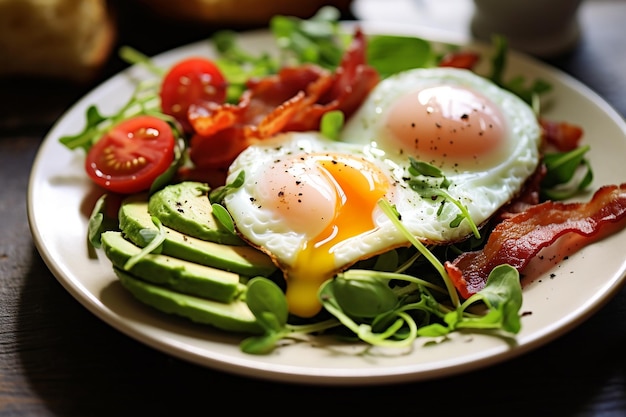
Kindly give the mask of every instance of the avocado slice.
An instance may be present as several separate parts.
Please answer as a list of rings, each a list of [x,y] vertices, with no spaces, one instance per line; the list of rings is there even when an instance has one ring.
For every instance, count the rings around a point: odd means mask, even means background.
[[[192,181],[184,181],[184,182],[168,185],[150,196],[148,206],[148,212],[159,219],[163,225],[193,237],[218,243],[234,245],[246,245],[240,237],[223,226],[214,216],[212,206],[207,195],[210,189],[208,184]]]
[[[244,246],[224,245],[195,238],[179,232],[166,226],[162,226],[167,234],[162,246],[162,254],[220,269],[237,273],[247,277],[258,276],[269,276],[277,269],[268,255],[250,246]],[[159,232],[148,211],[148,200],[146,194],[135,194],[124,199],[119,209],[119,225],[123,235],[142,249],[150,242],[146,240],[146,230],[153,231],[152,236]]]
[[[113,265],[137,277],[149,282],[169,288],[176,291],[222,302],[230,302],[245,290],[245,285],[240,283],[238,274],[206,266],[161,254],[150,253],[143,256],[127,270],[124,267],[128,260],[141,252],[141,248],[123,237],[120,231],[107,231],[101,234],[102,247],[107,258],[111,261]]]
[[[133,296],[143,303],[163,312],[180,316],[187,318],[197,323],[207,324],[226,331],[253,334],[260,334],[263,330],[244,301],[238,300],[228,303],[224,303],[184,294],[156,285],[143,281],[126,272],[114,267],[115,272],[123,287],[127,289]]]

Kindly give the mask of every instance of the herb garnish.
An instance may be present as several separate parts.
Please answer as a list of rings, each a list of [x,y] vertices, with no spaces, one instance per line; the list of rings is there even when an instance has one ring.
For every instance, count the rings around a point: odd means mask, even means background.
[[[416,160],[412,157],[409,157],[410,164],[409,171],[412,177],[408,180],[408,184],[412,189],[420,194],[423,198],[435,201],[440,198],[442,199],[440,208],[437,214],[441,213],[444,204],[448,201],[455,205],[461,211],[449,225],[453,228],[458,227],[463,220],[467,220],[473,233],[476,238],[480,238],[480,234],[465,205],[455,198],[447,191],[451,183],[440,169],[428,163]],[[440,180],[438,183],[432,179]]]

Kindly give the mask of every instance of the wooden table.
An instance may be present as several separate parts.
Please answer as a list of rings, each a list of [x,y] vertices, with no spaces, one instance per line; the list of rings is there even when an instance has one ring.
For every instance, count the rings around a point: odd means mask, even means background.
[[[431,415],[435,413],[466,415],[516,415],[603,416],[626,415],[626,287],[588,321],[550,344],[502,364],[462,375],[424,382],[376,387],[328,387],[293,385],[250,379],[203,368],[164,354],[127,337],[95,317],[65,291],[42,261],[32,241],[26,214],[26,192],[31,165],[40,143],[54,121],[94,85],[78,86],[60,82],[0,80],[0,416],[45,416],[208,415],[220,409],[243,415],[264,411],[277,414],[336,415]],[[621,0],[588,0],[581,11],[584,35],[578,48],[569,55],[548,61],[588,85],[608,101],[621,114],[626,116],[626,2]],[[208,36],[213,28],[195,27],[182,31],[182,25],[159,21],[161,31],[172,35],[148,33],[149,23],[130,6],[121,22],[121,43],[130,44],[150,55]],[[98,83],[125,66],[115,56]]]

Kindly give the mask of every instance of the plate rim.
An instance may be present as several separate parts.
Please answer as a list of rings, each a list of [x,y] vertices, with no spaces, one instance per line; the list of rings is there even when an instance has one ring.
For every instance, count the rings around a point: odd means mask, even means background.
[[[608,282],[608,288],[587,303],[576,315],[554,329],[550,329],[513,349],[501,351],[492,356],[478,358],[470,362],[415,372],[400,367],[373,372],[369,367],[359,372],[347,368],[332,372],[327,369],[304,372],[302,368],[286,366],[277,368],[273,365],[261,366],[251,358],[249,362],[243,361],[232,363],[225,358],[207,357],[194,350],[178,350],[176,346],[156,339],[117,319],[106,311],[106,307],[97,296],[88,293],[68,276],[62,265],[58,264],[45,244],[41,226],[37,221],[34,194],[37,189],[37,176],[48,145],[56,139],[54,135],[66,118],[82,106],[89,104],[89,98],[112,85],[117,77],[134,72],[136,67],[129,67],[105,80],[72,105],[53,125],[44,138],[34,160],[28,183],[27,196],[27,207],[28,221],[36,248],[50,271],[68,292],[94,315],[124,334],[166,354],[217,370],[248,377],[291,383],[332,385],[363,385],[396,383],[438,378],[466,372],[512,359],[545,344],[570,331],[592,315],[611,299],[624,283],[626,266],[622,265],[620,276]],[[598,94],[590,88],[570,75],[523,53],[509,51],[511,56],[525,61],[555,76],[562,82],[575,90],[583,93],[621,128],[626,135],[626,123],[616,110]],[[388,33],[391,27],[393,32],[422,37],[433,42],[444,42],[485,46],[462,35],[393,23],[366,21],[362,22],[347,22],[348,26],[361,25],[366,33]],[[205,41],[196,41],[162,53],[154,57],[157,61],[166,59],[188,49],[194,49]],[[261,33],[268,34],[266,29],[243,32],[239,36],[255,36]]]

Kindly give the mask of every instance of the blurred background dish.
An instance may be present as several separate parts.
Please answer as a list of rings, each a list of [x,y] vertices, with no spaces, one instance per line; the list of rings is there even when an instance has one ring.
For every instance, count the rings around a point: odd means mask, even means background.
[[[512,47],[518,50],[537,56],[551,56],[566,53],[574,47],[580,38],[580,27],[578,13],[582,0],[527,0],[513,1],[491,0],[473,0],[475,8],[471,21],[470,28],[472,34],[478,39],[490,42],[492,35],[497,34],[505,36]]]
[[[173,19],[186,20],[192,22],[197,22],[231,26],[252,25],[264,25],[276,14],[289,15],[304,18],[311,17],[321,7],[325,5],[331,5],[343,12],[348,12],[352,0],[262,0],[188,0],[182,1],[160,0],[138,0],[144,5],[158,14]]]

